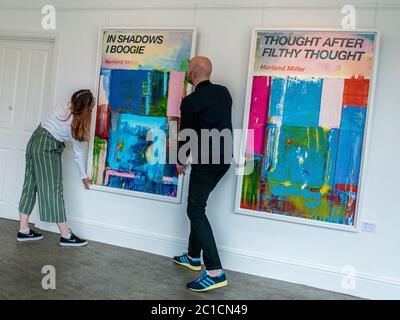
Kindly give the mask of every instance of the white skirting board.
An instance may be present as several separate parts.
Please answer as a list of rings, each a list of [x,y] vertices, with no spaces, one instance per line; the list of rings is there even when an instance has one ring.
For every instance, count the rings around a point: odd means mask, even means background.
[[[219,247],[221,259],[226,269],[293,283],[299,284],[370,299],[400,299],[400,280],[370,274],[358,273],[349,277],[339,268],[328,266],[312,264],[302,261],[296,261],[289,259],[264,255],[254,252],[244,251],[226,247]],[[169,257],[186,251],[187,243],[185,239],[147,232],[126,227],[104,224],[89,220],[70,217],[69,223],[75,232],[86,239],[138,250]],[[39,221],[35,224],[40,229],[57,232],[57,228],[55,224],[44,223]]]

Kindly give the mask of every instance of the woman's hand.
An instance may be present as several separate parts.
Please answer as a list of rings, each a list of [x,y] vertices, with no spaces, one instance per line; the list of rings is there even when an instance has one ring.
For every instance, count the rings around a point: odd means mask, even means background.
[[[92,184],[92,180],[89,178],[85,178],[83,179],[82,180],[82,181],[84,185],[85,188],[88,189],[89,189],[91,184]]]

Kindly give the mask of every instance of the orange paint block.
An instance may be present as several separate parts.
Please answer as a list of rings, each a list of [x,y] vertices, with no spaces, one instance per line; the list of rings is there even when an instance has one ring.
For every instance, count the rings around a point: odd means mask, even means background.
[[[343,106],[348,106],[367,107],[368,103],[368,97],[370,80],[366,79],[345,79],[344,84],[343,102],[342,103]]]

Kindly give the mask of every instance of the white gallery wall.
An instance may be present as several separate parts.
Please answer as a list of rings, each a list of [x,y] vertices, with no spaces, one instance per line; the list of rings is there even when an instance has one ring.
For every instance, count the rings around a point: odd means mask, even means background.
[[[365,155],[363,190],[359,212],[362,221],[376,223],[376,232],[348,232],[246,216],[233,213],[237,178],[232,168],[210,197],[208,211],[225,268],[281,280],[303,284],[368,298],[400,298],[400,211],[397,200],[400,177],[398,166],[400,155],[399,132],[400,107],[399,103],[400,83],[400,0],[392,1],[351,1],[357,10],[356,23],[358,28],[376,28],[382,31],[375,96],[374,113],[370,124],[371,132]],[[67,99],[73,91],[82,88],[94,88],[97,51],[98,30],[100,26],[195,26],[198,32],[197,54],[209,56],[214,63],[213,81],[229,87],[233,98],[233,124],[235,128],[242,128],[250,40],[252,27],[341,27],[341,6],[347,2],[331,1],[220,1],[95,1],[16,1],[0,0],[0,31],[49,33],[56,32],[58,36],[55,102]],[[185,251],[189,229],[185,210],[186,188],[181,205],[83,189],[69,146],[63,156],[65,196],[68,218],[75,232],[90,239],[168,256]],[[56,31],[41,30],[41,7],[45,4],[54,4],[56,8]],[[42,228],[54,230],[54,226],[38,224]]]

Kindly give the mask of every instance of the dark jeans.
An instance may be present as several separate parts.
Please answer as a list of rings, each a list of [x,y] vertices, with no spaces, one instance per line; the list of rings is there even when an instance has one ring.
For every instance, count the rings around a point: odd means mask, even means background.
[[[216,245],[211,226],[205,213],[207,202],[209,195],[228,170],[231,164],[197,164],[192,166],[190,177],[187,213],[190,220],[191,227],[189,239],[189,245],[188,252],[189,256],[196,258],[200,257],[201,251],[203,249],[203,259],[207,270],[214,270],[222,268]]]

